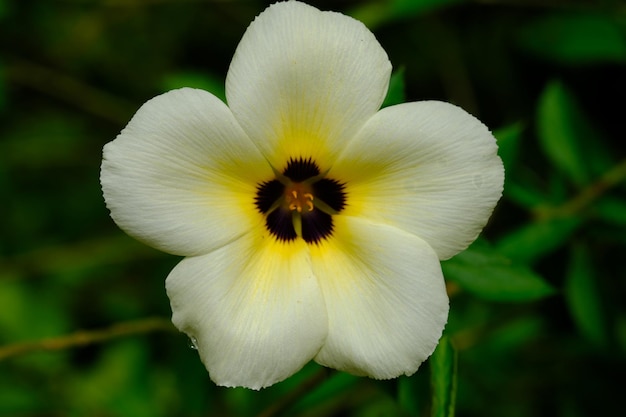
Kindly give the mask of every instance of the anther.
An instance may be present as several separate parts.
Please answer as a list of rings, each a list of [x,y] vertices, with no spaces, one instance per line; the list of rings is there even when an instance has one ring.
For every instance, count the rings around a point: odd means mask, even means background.
[[[296,190],[292,190],[291,192],[292,200],[289,204],[288,208],[292,211],[296,210],[299,214],[302,210],[302,209],[298,196],[298,194]]]
[[[304,196],[307,200],[305,203],[306,203],[308,210],[309,211],[313,211],[314,207],[313,200],[314,199],[313,194],[309,193],[305,193]]]
[[[299,213],[306,212],[312,212],[315,207],[313,202],[314,198],[314,195],[306,189],[302,190],[298,185],[295,185],[299,188],[295,189],[288,190],[286,197],[287,208],[291,211],[295,211]]]

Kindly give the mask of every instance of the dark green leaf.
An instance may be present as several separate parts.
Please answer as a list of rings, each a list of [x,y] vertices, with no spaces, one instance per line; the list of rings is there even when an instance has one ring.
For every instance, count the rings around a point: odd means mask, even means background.
[[[553,288],[546,283],[536,274],[525,266],[515,264],[510,260],[498,253],[494,249],[479,241],[466,250],[453,258],[442,263],[442,269],[446,278],[456,283],[464,289],[481,298],[494,301],[530,301],[550,295],[554,292]]]
[[[389,1],[371,1],[365,4],[359,6],[350,13],[352,16],[366,24],[370,28],[374,28],[390,21],[409,17],[419,15],[431,10],[457,3],[463,2],[466,0],[393,0]]]
[[[520,44],[531,52],[545,59],[565,64],[581,64],[603,62],[626,62],[626,38],[617,21],[613,16],[587,13],[575,14],[554,14],[540,17],[526,25],[520,33]]]
[[[202,89],[211,93],[225,102],[226,101],[224,80],[206,73],[201,73],[189,71],[170,74],[162,81],[163,90],[166,91],[174,89],[186,87]]]
[[[572,105],[572,99],[569,93],[560,82],[551,82],[545,89],[540,99],[538,107],[538,135],[544,152],[554,165],[560,169],[566,174],[577,184],[583,184],[588,182],[590,178],[585,161],[585,155],[581,146],[579,136],[576,131],[575,122],[576,113]]]
[[[494,354],[511,352],[526,344],[540,336],[543,331],[544,324],[542,318],[537,315],[527,315],[520,318],[508,320],[489,333],[485,340],[481,342]]]
[[[602,219],[617,226],[626,226],[626,201],[621,199],[608,196],[606,196],[596,202],[593,207],[595,213]]]
[[[401,68],[392,74],[387,94],[381,107],[385,107],[405,102],[405,93],[404,72],[404,68]]]
[[[354,387],[359,381],[358,377],[342,372],[338,372],[333,374],[325,381],[305,396],[295,405],[291,411],[296,415],[301,410],[309,410],[316,406],[319,406],[320,404],[333,402],[333,399],[354,388]]]
[[[515,203],[527,209],[532,209],[546,203],[547,197],[543,191],[529,183],[523,183],[511,180],[506,183],[504,190],[504,195]]]
[[[496,245],[498,252],[507,257],[515,261],[526,263],[532,263],[562,246],[566,243],[575,231],[581,225],[582,219],[575,217],[566,217],[564,218],[555,218],[537,221],[523,226],[499,240]]]
[[[610,150],[605,147],[606,140],[599,135],[583,112],[572,93],[560,81],[551,81],[545,88],[539,100],[537,120],[538,136],[542,149],[551,162],[566,175],[572,181],[578,185],[586,184],[596,177],[603,174],[615,164]]]
[[[565,295],[571,315],[581,332],[589,339],[598,345],[605,346],[608,338],[606,325],[607,321],[603,307],[604,304],[598,290],[596,279],[595,269],[592,264],[591,256],[587,247],[577,244],[572,247],[566,278]]]

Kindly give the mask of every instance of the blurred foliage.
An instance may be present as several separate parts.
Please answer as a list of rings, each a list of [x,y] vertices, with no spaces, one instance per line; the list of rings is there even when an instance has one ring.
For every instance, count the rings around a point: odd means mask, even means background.
[[[232,54],[248,23],[267,5],[260,1],[163,0],[0,0],[0,213],[0,416],[274,416],[451,416],[548,416],[620,415],[626,360],[626,270],[621,258],[626,250],[626,158],[623,128],[624,107],[619,98],[626,96],[626,3],[616,0],[421,0],[311,1],[317,7],[350,13],[372,28],[397,68],[385,106],[407,100],[439,99],[454,102],[481,118],[496,134],[507,173],[504,196],[482,237],[465,252],[443,263],[451,300],[450,320],[441,346],[416,375],[391,381],[374,381],[324,369],[312,363],[286,381],[260,392],[215,387],[186,338],[165,325],[116,337],[111,333],[96,343],[80,342],[80,329],[106,329],[117,323],[141,323],[152,316],[167,320],[171,314],[162,282],[178,258],[161,254],[126,237],[110,220],[102,199],[98,179],[102,145],[113,139],[141,104],[156,94],[184,85],[204,88],[224,99],[223,83]],[[73,348],[57,344],[62,337],[76,344]]]

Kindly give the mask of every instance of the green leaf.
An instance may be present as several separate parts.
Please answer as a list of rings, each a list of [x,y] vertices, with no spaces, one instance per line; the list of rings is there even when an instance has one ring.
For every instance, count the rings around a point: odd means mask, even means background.
[[[362,22],[371,29],[389,22],[422,14],[435,9],[454,4],[464,2],[467,0],[401,0],[379,1],[374,0],[359,6],[349,13],[353,17]]]
[[[588,13],[579,13],[575,14],[557,14],[541,17],[527,24],[520,32],[519,40],[521,45],[530,52],[544,59],[568,65],[578,64],[617,62],[621,63],[626,62],[626,38],[623,31],[614,16]]]
[[[507,257],[515,261],[530,264],[547,255],[567,243],[572,235],[582,223],[582,219],[575,217],[558,217],[544,220],[540,220],[523,226],[499,240],[496,245],[498,252]]]
[[[603,220],[617,226],[626,226],[626,201],[610,196],[605,196],[593,205],[594,212]]]
[[[512,352],[540,337],[545,331],[545,324],[543,318],[539,315],[530,313],[523,316],[508,319],[489,332],[481,342],[482,345],[487,348],[492,355],[505,354]]]
[[[513,202],[527,209],[532,209],[545,204],[548,198],[545,194],[545,192],[541,190],[533,184],[528,181],[523,182],[518,179],[516,180],[510,180],[505,184],[504,195]]]
[[[388,90],[386,97],[383,102],[382,107],[385,107],[405,102],[405,91],[404,72],[406,71],[402,67],[392,74]]]
[[[527,267],[523,265],[515,264],[509,259],[500,254],[483,242],[477,241],[468,249],[449,260],[442,262],[442,269],[446,278],[456,283],[464,289],[478,297],[492,301],[531,301],[545,297],[554,293],[554,289],[540,277]]]
[[[505,175],[504,195],[513,202],[527,209],[532,209],[545,203],[547,199],[546,193],[534,182],[528,176],[525,172],[513,171],[513,175],[511,175],[514,166],[520,154],[519,150],[521,145],[522,134],[524,130],[523,124],[518,122],[498,129],[494,133],[499,147],[498,154],[502,159],[507,175]]]
[[[202,89],[211,93],[225,102],[226,101],[224,80],[220,78],[207,73],[202,73],[190,71],[183,71],[171,74],[170,74],[162,80],[162,88],[165,91],[186,87]]]
[[[603,308],[604,304],[597,285],[595,270],[588,248],[579,244],[572,247],[566,276],[565,297],[571,314],[581,333],[594,343],[600,346],[606,346],[608,341],[605,312]]]
[[[341,371],[336,373],[332,373],[330,377],[321,384],[309,392],[306,396],[302,397],[290,411],[295,415],[299,415],[304,410],[311,410],[325,403],[332,403],[333,399],[353,389],[359,383],[360,379],[353,375]]]
[[[551,81],[546,87],[542,93],[538,103],[537,126],[540,145],[548,159],[574,183],[580,186],[588,183],[596,177],[604,173],[614,165],[614,161],[610,151],[606,146],[607,141],[597,133],[578,104],[576,99],[566,86],[558,81]]]
[[[455,412],[455,406],[457,386],[457,353],[445,334],[441,339],[430,359],[430,363],[432,394],[433,394],[431,416],[434,417],[453,417]]]
[[[580,138],[575,129],[575,118],[578,112],[573,108],[571,95],[560,82],[552,82],[547,85],[540,98],[538,108],[538,134],[543,151],[553,164],[565,173],[572,180],[579,185],[589,182],[590,176],[585,165],[585,155],[582,148]]]

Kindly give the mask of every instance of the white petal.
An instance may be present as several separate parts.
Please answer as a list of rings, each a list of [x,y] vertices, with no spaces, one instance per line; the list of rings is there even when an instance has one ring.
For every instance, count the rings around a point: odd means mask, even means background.
[[[244,129],[278,170],[282,170],[290,157],[310,157],[319,163],[322,171],[329,167],[337,153],[370,116],[379,109],[387,90],[391,69],[386,53],[369,30],[360,22],[347,16],[331,12],[322,12],[301,2],[289,1],[272,5],[257,17],[244,34],[231,63],[226,82],[226,93],[229,106]]]
[[[403,374],[411,375],[434,350],[442,333],[448,314],[448,300],[440,265],[435,253],[424,241],[415,236],[390,226],[374,224],[362,219],[336,216],[336,229],[333,237],[317,247],[312,248],[313,269],[321,285],[328,311],[329,333],[325,344],[315,359],[321,364],[356,374],[381,379],[393,378]]]
[[[224,103],[203,90],[182,89],[169,92],[153,99],[144,104],[117,138],[105,146],[101,174],[101,182],[106,202],[116,223],[129,234],[163,251],[183,255],[192,255],[205,253],[238,237],[263,221],[254,206],[255,188],[258,182],[272,177],[271,169],[258,150],[241,129]]]
[[[306,244],[300,240],[290,244],[283,244],[258,236],[246,235],[240,239],[208,255],[184,259],[168,276],[166,285],[173,312],[172,321],[179,329],[195,339],[200,356],[214,382],[223,386],[242,386],[254,389],[265,387],[289,377],[312,359],[323,343],[327,332],[327,319],[324,303],[319,286],[312,273]]]
[[[497,153],[495,138],[480,121],[456,106],[447,103],[430,101],[404,104],[383,109],[371,119],[345,150],[329,175],[347,182],[348,205],[345,215],[363,216],[378,222],[393,225],[421,237],[436,251],[440,259],[447,259],[467,247],[477,236],[487,222],[502,192],[504,176],[503,165]]]

